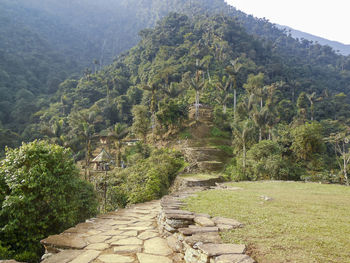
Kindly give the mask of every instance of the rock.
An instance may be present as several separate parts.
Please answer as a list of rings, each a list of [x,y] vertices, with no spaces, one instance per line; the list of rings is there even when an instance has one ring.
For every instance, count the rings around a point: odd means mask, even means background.
[[[98,261],[99,260],[106,263],[129,263],[134,262],[134,258],[127,256],[118,255],[114,254],[105,254],[98,257]]]
[[[170,236],[166,238],[168,246],[175,252],[182,252],[183,246],[182,242],[177,239],[173,234],[172,236]]]
[[[172,250],[169,247],[166,240],[163,239],[159,237],[157,237],[145,241],[144,244],[144,253],[153,254],[157,255],[166,256],[172,254]]]
[[[138,233],[138,231],[133,230],[131,231],[127,231],[123,232],[120,234],[121,236],[136,237]]]
[[[158,233],[153,231],[146,231],[142,233],[137,237],[142,240],[146,240],[151,238],[159,236],[158,235]]]
[[[210,263],[255,263],[255,261],[253,259],[246,255],[238,254],[229,254],[227,255],[223,255],[210,260]]]
[[[245,226],[241,223],[233,219],[230,219],[222,217],[216,217],[212,219],[216,225],[230,225],[234,228],[237,228]]]
[[[86,242],[81,238],[75,234],[63,233],[64,234],[57,235],[53,235],[43,240],[41,240],[41,244],[45,246],[46,247],[51,247],[65,249],[82,249],[87,246],[87,242]]]
[[[115,253],[137,253],[142,251],[142,247],[141,246],[133,245],[131,246],[118,246],[113,248],[115,249],[113,249]]]
[[[98,234],[100,235],[91,236],[87,238],[86,237],[86,241],[90,244],[98,243],[102,243],[111,238],[111,236],[104,235],[102,234]]]
[[[140,263],[172,263],[174,262],[170,259],[166,257],[162,256],[151,255],[143,253],[137,253],[137,257]]]
[[[109,245],[106,243],[93,243],[95,244],[91,244],[84,249],[89,250],[95,250],[102,251],[109,248]]]
[[[187,236],[200,233],[214,232],[218,232],[220,230],[216,227],[194,227],[192,228],[180,228],[179,231],[181,233],[186,236]]]
[[[71,261],[75,258],[77,257],[85,251],[81,250],[63,250],[63,251],[53,255],[43,260],[42,263],[56,263],[58,262],[63,263],[67,263]]]
[[[241,254],[245,253],[246,247],[245,245],[227,244],[201,244],[203,245],[198,245],[199,250],[203,251],[202,252],[210,257],[213,256],[219,256],[227,254]]]
[[[231,225],[217,224],[217,228],[218,227],[220,231],[230,230],[234,229],[234,226]]]
[[[101,252],[100,251],[90,250],[86,250],[81,254],[71,261],[69,262],[72,263],[83,263],[90,262],[97,258]]]
[[[211,243],[218,244],[222,242],[222,240],[220,236],[217,232],[208,232],[210,233],[205,233],[193,234],[195,235],[185,237],[184,241],[192,247],[197,243],[208,244],[206,243]]]
[[[216,226],[215,225],[215,223],[213,221],[206,217],[204,217],[198,216],[200,217],[195,217],[194,220],[195,223],[201,226],[208,227]]]
[[[135,237],[129,237],[131,238],[127,238],[121,239],[117,241],[111,243],[112,246],[121,245],[142,245],[143,243],[143,241]]]

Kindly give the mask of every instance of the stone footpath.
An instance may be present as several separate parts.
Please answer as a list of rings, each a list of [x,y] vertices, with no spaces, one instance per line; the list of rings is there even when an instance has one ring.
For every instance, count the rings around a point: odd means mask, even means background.
[[[183,199],[196,194],[196,192],[205,190],[210,187],[189,187],[170,195],[163,197],[161,201],[154,201],[135,205],[129,208],[102,215],[69,229],[58,235],[50,236],[40,242],[45,246],[46,251],[42,263],[185,263],[254,263],[254,260],[245,254],[246,249],[245,245],[223,244],[219,232],[225,231],[244,226],[235,220],[219,217],[212,218],[205,214],[197,214],[179,209],[184,205]]]
[[[173,263],[174,254],[167,244],[166,240],[160,237],[157,227],[156,219],[160,211],[160,201],[150,202],[136,205],[129,208],[106,214],[76,226],[67,230],[61,234],[50,236],[40,242],[46,247],[43,263],[128,263]]]

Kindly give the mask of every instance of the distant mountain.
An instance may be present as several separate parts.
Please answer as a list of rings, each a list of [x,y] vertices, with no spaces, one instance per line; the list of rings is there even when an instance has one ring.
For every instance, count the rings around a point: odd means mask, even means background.
[[[339,49],[340,54],[347,56],[350,55],[350,45],[348,45],[335,41],[330,40],[320,37],[307,33],[306,33],[302,31],[296,30],[290,27],[276,24],[276,27],[283,30],[284,29],[292,35],[292,37],[300,39],[306,39],[310,41],[317,42],[322,45],[327,45],[331,47],[336,51],[338,51]]]

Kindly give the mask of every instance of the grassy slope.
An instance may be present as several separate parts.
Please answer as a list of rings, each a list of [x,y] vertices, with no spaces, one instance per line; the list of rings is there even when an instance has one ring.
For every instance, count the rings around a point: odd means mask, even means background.
[[[208,191],[201,193],[198,197],[188,200],[188,209],[193,211],[210,214],[214,216],[223,216],[236,219],[245,224],[244,228],[223,234],[224,242],[248,244],[250,252],[259,263],[296,262],[300,263],[327,262],[350,263],[350,188],[337,185],[327,185],[281,182],[244,183],[233,183],[232,186],[244,188],[237,191]],[[272,197],[273,201],[263,201],[262,195]]]

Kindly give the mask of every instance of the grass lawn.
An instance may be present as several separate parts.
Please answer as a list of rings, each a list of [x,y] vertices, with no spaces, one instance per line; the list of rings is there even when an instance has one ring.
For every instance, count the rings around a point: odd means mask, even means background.
[[[337,263],[350,263],[350,187],[335,185],[325,185],[310,183],[284,182],[243,182],[229,184],[243,189],[234,191],[226,190],[213,190],[202,192],[196,197],[187,199],[187,205],[186,209],[201,213],[207,213],[213,216],[222,216],[235,219],[245,224],[244,228],[226,232],[222,234],[223,240],[228,243],[248,244],[248,253],[259,263],[271,263],[284,262],[311,263],[315,262],[320,263],[332,262]],[[260,197],[267,196],[273,198],[269,202]]]

